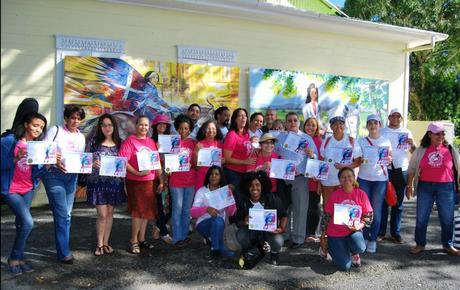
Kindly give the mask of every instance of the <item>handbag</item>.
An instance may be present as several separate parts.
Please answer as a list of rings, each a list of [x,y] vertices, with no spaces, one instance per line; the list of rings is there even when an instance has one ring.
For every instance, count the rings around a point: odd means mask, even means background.
[[[224,243],[227,249],[228,249],[235,252],[240,251],[242,250],[241,246],[237,239],[236,234],[236,233],[238,229],[235,223],[231,224],[227,224],[225,227],[224,232]]]
[[[87,185],[87,178],[89,174],[80,174],[82,173],[78,174],[77,181],[77,185],[80,187],[86,187]]]
[[[389,180],[387,183],[387,187],[385,199],[386,203],[390,206],[394,206],[397,204],[398,200],[397,196],[396,191],[393,185]]]
[[[388,171],[389,175],[389,179],[394,186],[399,188],[404,187],[406,186],[406,182],[403,175],[402,168],[394,168],[394,166],[392,162],[391,164],[391,169],[392,170]]]

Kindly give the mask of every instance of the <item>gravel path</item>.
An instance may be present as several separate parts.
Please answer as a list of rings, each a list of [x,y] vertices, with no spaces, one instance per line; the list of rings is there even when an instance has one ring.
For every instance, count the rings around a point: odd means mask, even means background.
[[[318,244],[307,244],[302,249],[288,250],[284,248],[280,256],[281,265],[277,267],[267,264],[268,256],[253,270],[240,270],[235,259],[225,259],[209,262],[204,258],[208,252],[199,235],[195,232],[191,235],[192,243],[185,248],[177,249],[160,241],[154,241],[155,248],[150,251],[145,251],[137,257],[126,251],[130,233],[130,219],[121,207],[116,210],[111,242],[116,251],[113,255],[93,256],[92,252],[95,246],[95,209],[87,207],[84,203],[77,203],[73,211],[71,247],[76,260],[74,265],[64,265],[56,262],[54,244],[53,226],[51,213],[47,207],[33,209],[35,226],[28,243],[27,256],[37,271],[12,278],[7,270],[6,262],[14,235],[14,217],[3,206],[1,225],[1,289],[8,289],[258,289],[443,289],[460,289],[460,258],[447,255],[441,251],[440,238],[440,228],[436,210],[433,211],[428,230],[428,241],[427,250],[419,256],[415,257],[408,252],[413,242],[415,207],[414,201],[407,202],[403,223],[403,237],[408,243],[397,245],[386,241],[379,243],[377,254],[362,254],[362,267],[346,273],[336,271],[333,265],[317,256]]]

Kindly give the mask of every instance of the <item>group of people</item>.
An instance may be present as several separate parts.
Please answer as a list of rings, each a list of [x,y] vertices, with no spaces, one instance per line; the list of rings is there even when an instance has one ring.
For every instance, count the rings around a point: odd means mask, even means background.
[[[66,152],[93,152],[93,172],[87,177],[87,202],[97,210],[95,257],[114,253],[110,240],[114,208],[127,201],[127,209],[131,216],[131,231],[128,252],[136,255],[142,251],[154,248],[146,236],[149,221],[154,221],[152,236],[178,247],[184,247],[192,241],[189,236],[191,220],[196,218],[195,229],[209,244],[211,258],[218,256],[232,257],[236,254],[226,246],[223,233],[229,224],[236,225],[235,236],[246,262],[249,256],[244,254],[257,249],[261,252],[270,252],[270,262],[276,266],[279,262],[279,254],[283,244],[295,249],[307,242],[315,241],[320,243],[321,254],[329,255],[341,271],[360,264],[360,252],[376,253],[378,241],[385,239],[389,207],[385,202],[388,180],[396,187],[398,202],[391,208],[390,239],[396,243],[404,243],[401,234],[401,222],[404,196],[411,199],[417,191],[417,207],[414,254],[422,253],[426,244],[426,231],[432,206],[436,202],[441,224],[443,250],[458,257],[459,252],[453,245],[453,216],[458,183],[459,153],[444,140],[445,130],[441,123],[431,123],[418,148],[414,144],[411,132],[402,126],[402,112],[398,109],[391,110],[386,128],[379,116],[372,114],[367,117],[368,136],[356,140],[347,134],[344,116],[331,116],[329,124],[333,134],[322,136],[319,120],[314,117],[307,118],[302,126],[297,112],[288,112],[283,120],[278,119],[276,111],[269,108],[264,114],[256,112],[251,115],[242,107],[231,112],[226,106],[216,109],[213,117],[200,124],[201,109],[198,104],[191,104],[186,113],[176,116],[172,121],[169,115],[158,114],[153,120],[143,115],[137,117],[134,133],[121,141],[118,120],[110,114],[104,114],[99,117],[92,137],[88,141],[78,128],[86,113],[79,105],[65,105],[64,124],[47,128],[47,119],[38,112],[38,104],[29,98],[21,104],[11,130],[7,131],[1,138],[1,196],[16,216],[16,238],[7,264],[13,275],[33,271],[32,265],[25,260],[24,253],[27,239],[33,227],[30,205],[40,178],[43,182],[53,214],[57,255],[60,262],[71,265],[74,261],[69,244],[71,217],[78,174],[66,172]],[[159,135],[175,134],[180,136],[180,153],[188,156],[190,171],[170,173],[164,170],[164,154],[160,154],[163,169],[151,170],[139,170],[137,153],[145,150],[159,151]],[[55,165],[27,165],[27,141],[55,141],[58,149],[57,160]],[[269,232],[249,230],[249,213],[251,209],[277,209],[276,230]],[[100,160],[103,155],[125,157],[127,161],[126,178],[99,175]],[[294,180],[282,180],[269,177],[272,158],[290,160],[296,165]],[[232,192],[235,203],[223,209],[212,208],[206,195],[227,185]],[[331,165],[326,180],[305,177],[305,172],[308,160],[321,159]],[[197,164],[198,152],[204,148],[218,148],[222,150],[221,166],[201,166]],[[334,224],[334,214],[338,205],[354,207],[353,220],[348,224]],[[383,146],[390,150],[383,164],[368,162],[367,152]],[[300,149],[295,152],[283,146],[287,138],[293,134],[305,141]],[[165,191],[170,193],[171,204],[165,203]],[[404,142],[393,137],[402,133],[406,136]],[[345,152],[342,160],[337,160],[337,152]],[[409,163],[407,151],[413,153]]]

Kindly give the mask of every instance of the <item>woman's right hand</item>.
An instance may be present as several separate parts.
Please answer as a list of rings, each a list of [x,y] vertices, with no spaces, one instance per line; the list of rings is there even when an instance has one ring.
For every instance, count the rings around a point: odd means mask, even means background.
[[[209,213],[212,217],[216,217],[218,215],[218,211],[214,208],[212,207],[208,207],[207,209],[208,215]]]
[[[95,160],[93,163],[93,167],[97,169],[101,168],[100,167],[100,161],[99,160]]]
[[[149,174],[150,174],[151,171],[149,170],[145,170],[143,171],[138,171],[136,175],[139,176],[145,176]]]

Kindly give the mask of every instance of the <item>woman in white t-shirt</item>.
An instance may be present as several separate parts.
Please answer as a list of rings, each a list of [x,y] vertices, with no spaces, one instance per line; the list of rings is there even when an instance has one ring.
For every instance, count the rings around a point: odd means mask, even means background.
[[[42,179],[48,198],[54,221],[56,246],[58,258],[62,263],[69,264],[73,264],[73,257],[70,250],[70,236],[71,216],[75,195],[78,174],[74,173],[67,173],[65,166],[67,153],[79,152],[84,152],[85,148],[85,136],[80,132],[78,128],[81,122],[85,117],[85,112],[80,106],[71,104],[65,106],[64,113],[64,124],[61,126],[55,126],[50,128],[45,137],[45,141],[53,141],[57,143],[58,158],[56,166],[52,166],[49,171]]]
[[[366,252],[375,254],[377,246],[376,242],[380,227],[382,209],[387,187],[388,176],[387,165],[391,162],[391,158],[392,147],[389,139],[380,135],[381,119],[376,114],[372,114],[367,117],[367,128],[370,135],[358,139],[358,143],[362,151],[363,157],[358,176],[358,182],[361,189],[366,192],[374,210],[374,217],[373,222],[370,228],[365,228],[363,234],[367,244]]]

